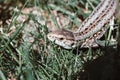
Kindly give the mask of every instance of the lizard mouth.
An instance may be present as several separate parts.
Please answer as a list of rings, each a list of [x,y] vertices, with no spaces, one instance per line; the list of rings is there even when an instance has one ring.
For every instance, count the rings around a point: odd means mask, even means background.
[[[62,41],[54,40],[54,43],[58,45],[67,49],[71,49],[72,47],[68,45],[65,44],[64,41]]]

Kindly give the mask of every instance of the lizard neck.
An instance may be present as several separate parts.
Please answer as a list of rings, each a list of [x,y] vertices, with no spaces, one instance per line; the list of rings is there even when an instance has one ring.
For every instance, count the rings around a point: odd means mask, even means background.
[[[109,20],[113,17],[116,10],[117,4],[118,3],[117,0],[102,0],[101,2],[95,9],[92,13],[81,25],[79,29],[75,32],[74,31],[75,40],[80,40],[85,39],[93,35],[103,28],[104,25],[109,22]]]

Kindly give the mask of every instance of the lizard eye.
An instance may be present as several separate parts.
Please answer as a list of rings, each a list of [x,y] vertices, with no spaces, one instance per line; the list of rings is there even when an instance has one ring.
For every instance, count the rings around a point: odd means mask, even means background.
[[[61,37],[60,40],[63,40],[65,38]]]

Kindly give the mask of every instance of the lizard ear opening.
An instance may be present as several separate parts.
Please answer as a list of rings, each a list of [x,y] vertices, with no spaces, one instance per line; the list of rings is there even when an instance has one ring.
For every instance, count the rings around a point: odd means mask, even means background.
[[[73,42],[71,45],[72,48],[76,47],[76,43]]]
[[[72,43],[71,46],[74,46],[76,44]]]

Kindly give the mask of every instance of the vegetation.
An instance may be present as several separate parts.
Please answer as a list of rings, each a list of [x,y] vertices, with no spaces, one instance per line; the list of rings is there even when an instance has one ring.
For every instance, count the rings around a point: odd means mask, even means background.
[[[103,46],[95,48],[85,48],[80,49],[79,47],[75,48],[76,49],[68,50],[64,49],[57,45],[47,39],[47,34],[52,30],[58,29],[62,27],[73,30],[79,27],[84,19],[87,18],[100,1],[101,0],[62,0],[64,1],[58,0],[5,0],[1,0],[0,3],[0,16],[0,32],[0,80],[110,80],[115,80],[119,79],[120,63],[119,61],[120,57],[119,51],[120,47],[119,43],[120,41],[119,33],[120,31],[119,27],[112,32],[108,29],[108,30],[102,39],[102,40],[106,41],[109,35],[110,39],[113,37],[117,42],[117,45],[107,46]],[[116,19],[116,24],[114,25],[119,25],[119,21],[118,23]],[[64,20],[66,21],[67,18],[67,22],[65,24]],[[61,21],[63,23],[60,23],[60,19]]]

